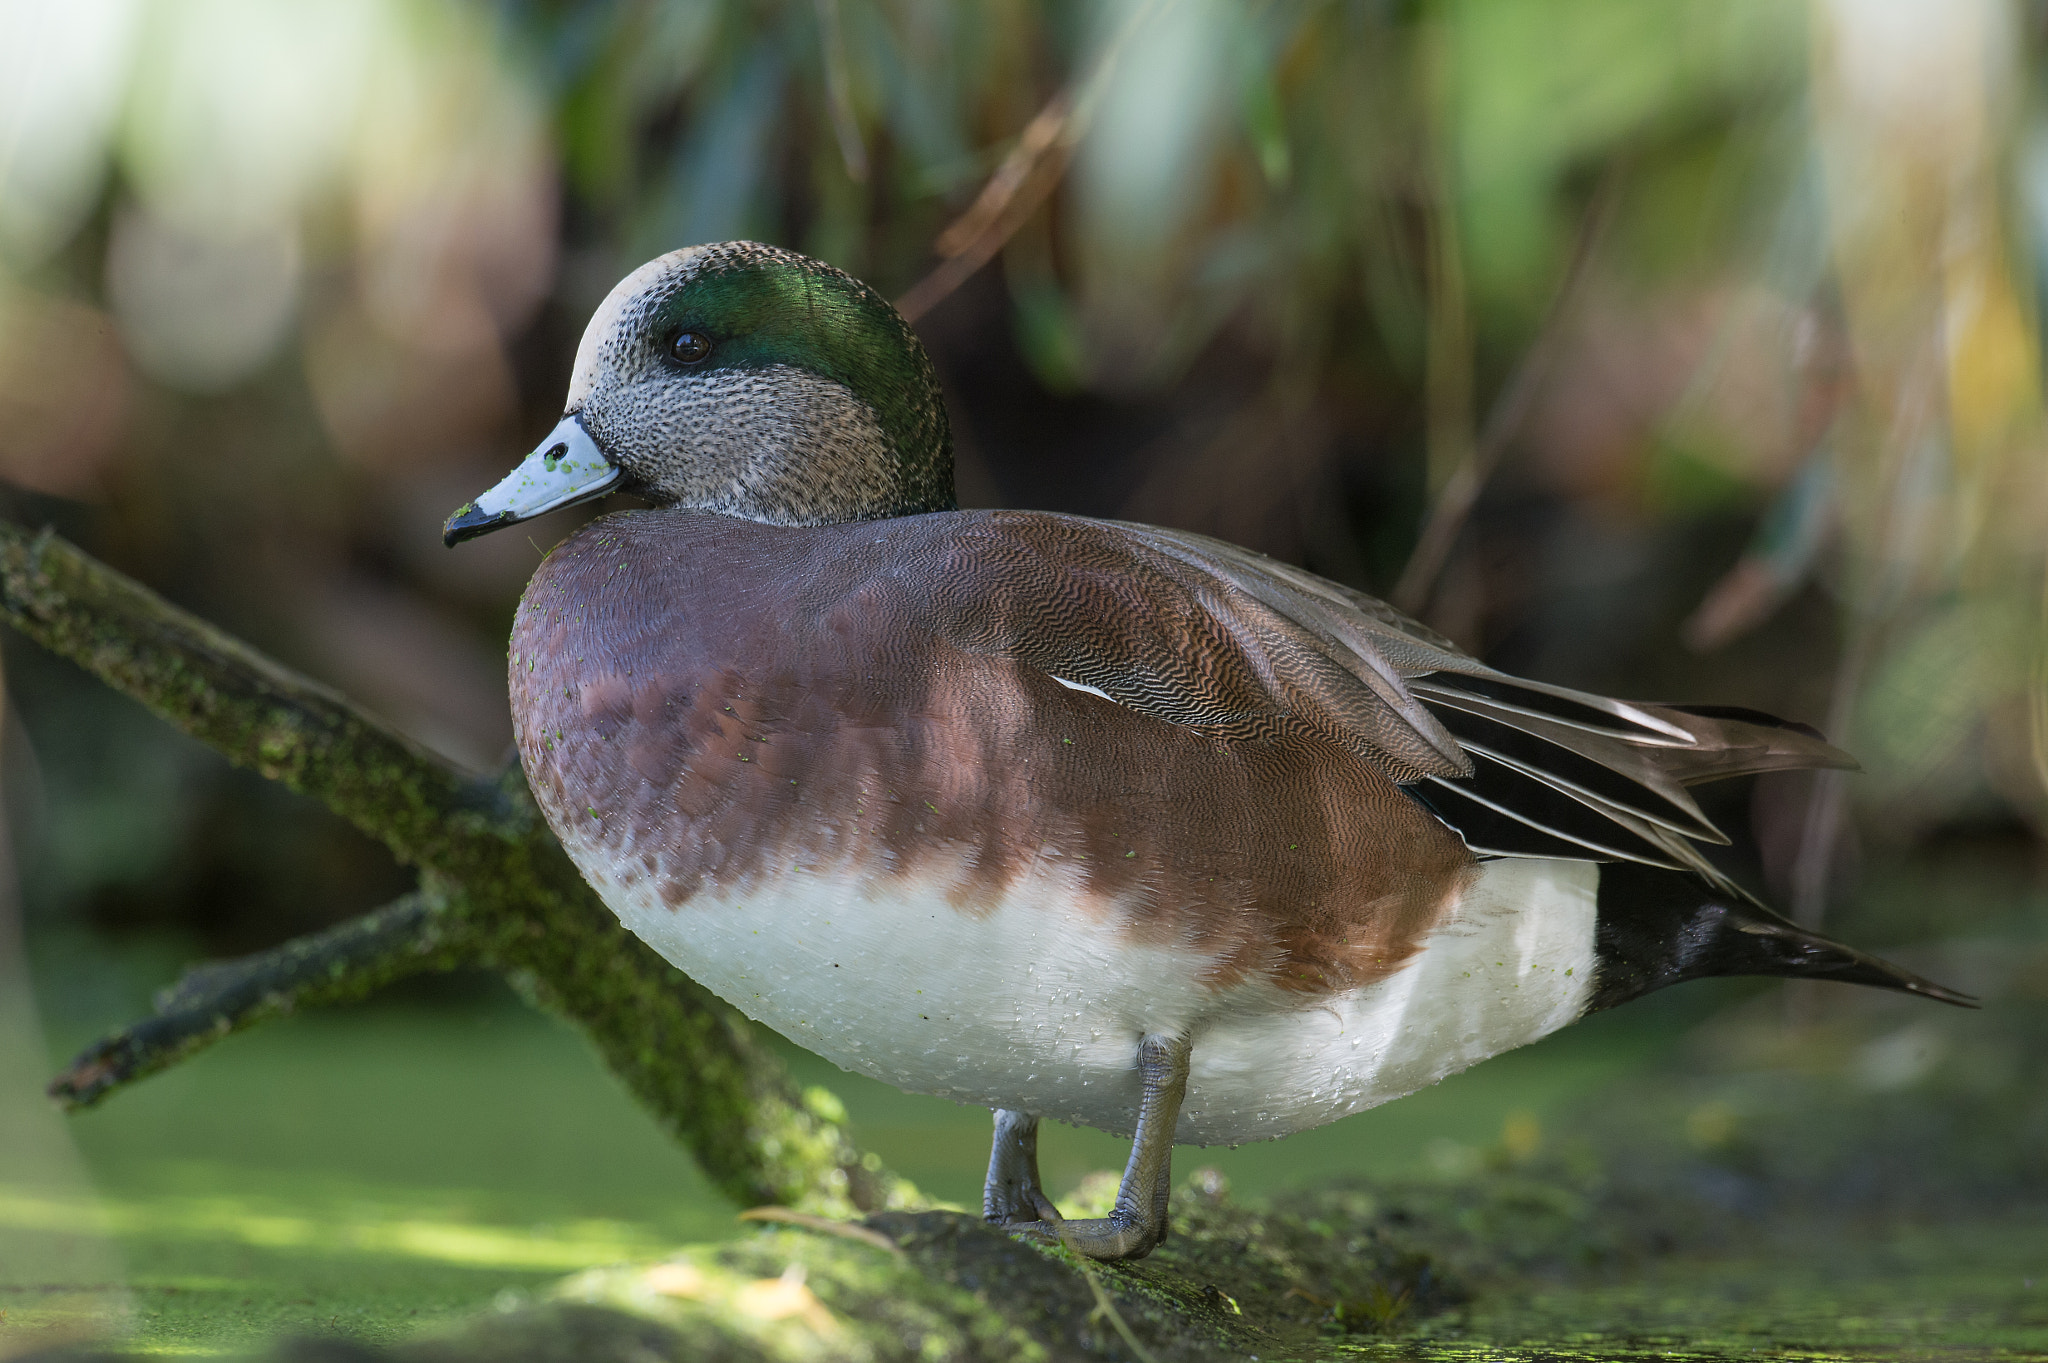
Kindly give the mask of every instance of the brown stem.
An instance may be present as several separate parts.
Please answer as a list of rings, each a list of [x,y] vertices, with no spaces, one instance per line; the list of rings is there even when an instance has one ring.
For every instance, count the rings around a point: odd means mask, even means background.
[[[933,244],[942,261],[901,296],[894,305],[907,321],[916,322],[994,257],[1058,184],[1074,149],[1090,123],[1101,94],[1130,40],[1146,22],[1172,0],[1152,0],[1140,6],[1106,45],[1085,78],[1061,91],[1026,125],[1015,146],[986,183],[968,210],[941,232]]]
[[[943,231],[934,244],[943,260],[895,301],[895,306],[907,321],[914,322],[941,302],[991,259],[1048,196],[1061,178],[1080,132],[1071,90],[1063,90],[1032,119],[1007,157],[990,178],[970,208]]]

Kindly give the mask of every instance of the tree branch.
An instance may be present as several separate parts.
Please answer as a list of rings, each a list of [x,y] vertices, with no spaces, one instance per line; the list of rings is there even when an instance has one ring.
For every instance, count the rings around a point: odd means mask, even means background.
[[[15,627],[239,764],[318,799],[390,847],[403,861],[455,871],[488,854],[488,844],[534,822],[497,781],[468,776],[359,709],[331,689],[305,678],[94,559],[50,532],[0,523],[0,609]]]
[[[115,1089],[172,1066],[234,1032],[302,1006],[355,1000],[408,975],[452,968],[473,956],[473,947],[460,932],[448,933],[442,906],[424,893],[417,892],[325,932],[304,936],[261,954],[195,966],[157,996],[155,1016],[116,1032],[86,1049],[49,1086],[49,1094],[70,1111],[92,1106]]]

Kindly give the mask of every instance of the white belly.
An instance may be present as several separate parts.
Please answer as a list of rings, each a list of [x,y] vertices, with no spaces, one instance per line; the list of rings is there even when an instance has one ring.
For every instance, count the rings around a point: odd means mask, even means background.
[[[1183,1144],[1232,1144],[1302,1131],[1412,1092],[1487,1057],[1532,1041],[1578,1018],[1592,988],[1597,866],[1573,861],[1503,860],[1487,863],[1446,919],[1396,974],[1344,994],[1305,996],[1259,982],[1214,989],[1203,981],[1213,958],[1196,951],[1134,944],[1120,928],[1116,905],[1090,904],[1059,868],[1034,870],[992,908],[956,909],[937,884],[794,871],[723,898],[709,888],[678,909],[667,908],[649,885],[614,883],[599,859],[572,845],[571,854],[622,922],[671,962],[750,1016],[845,1068],[914,1091],[1130,1133],[1138,1099],[1134,1048],[1145,1032],[1190,1032],[1194,1039],[1191,1076],[1176,1135]]]

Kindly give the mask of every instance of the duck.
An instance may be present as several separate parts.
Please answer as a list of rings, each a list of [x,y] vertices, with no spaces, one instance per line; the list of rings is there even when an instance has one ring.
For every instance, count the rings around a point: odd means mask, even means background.
[[[517,607],[508,654],[518,758],[544,818],[604,904],[660,955],[748,1016],[849,1071],[993,1111],[984,1218],[1101,1261],[1141,1258],[1167,1237],[1172,1145],[1235,1145],[1310,1129],[1402,1096],[1601,1010],[1700,976],[1757,975],[1859,983],[1966,1006],[1973,1000],[1783,918],[1724,874],[1703,849],[1730,842],[1689,793],[1698,783],[1771,771],[1855,766],[1811,729],[1744,708],[1617,700],[1500,672],[1372,596],[1229,543],[1185,531],[1042,511],[958,508],[944,395],[926,348],[883,296],[836,267],[772,244],[727,241],[669,252],[625,276],[597,308],[577,348],[562,420],[511,473],[445,522],[448,546],[565,507],[628,491],[653,505],[596,517],[545,554]],[[1036,1133],[1046,1117],[1130,1136],[1132,1150],[1109,1216],[1063,1218],[1039,1175]]]

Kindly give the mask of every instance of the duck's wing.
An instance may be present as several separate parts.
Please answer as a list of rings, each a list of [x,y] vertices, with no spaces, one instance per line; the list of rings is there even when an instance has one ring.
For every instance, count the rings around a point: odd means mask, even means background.
[[[1216,582],[1215,596],[1266,649],[1307,654],[1368,686],[1385,707],[1370,716],[1382,731],[1374,746],[1391,749],[1383,730],[1403,722],[1437,762],[1389,772],[1481,855],[1633,861],[1696,872],[1723,888],[1736,889],[1706,860],[1696,844],[1728,842],[1685,789],[1704,781],[1773,770],[1855,767],[1854,760],[1806,729],[1748,709],[1628,702],[1511,676],[1481,664],[1439,635],[1374,598],[1222,541],[1148,526],[1120,525],[1141,547],[1175,564],[1187,580]]]
[[[948,561],[917,568],[932,626],[969,651],[1006,655],[1071,687],[1093,690],[1131,710],[1233,741],[1276,739],[1310,730],[1364,757],[1397,782],[1472,775],[1474,767],[1459,740],[1408,686],[1395,662],[1349,621],[1353,610],[1325,618],[1312,603],[1255,574],[1239,574],[1201,550],[1197,539],[1096,520],[1042,513],[993,512],[968,517],[947,540]]]

